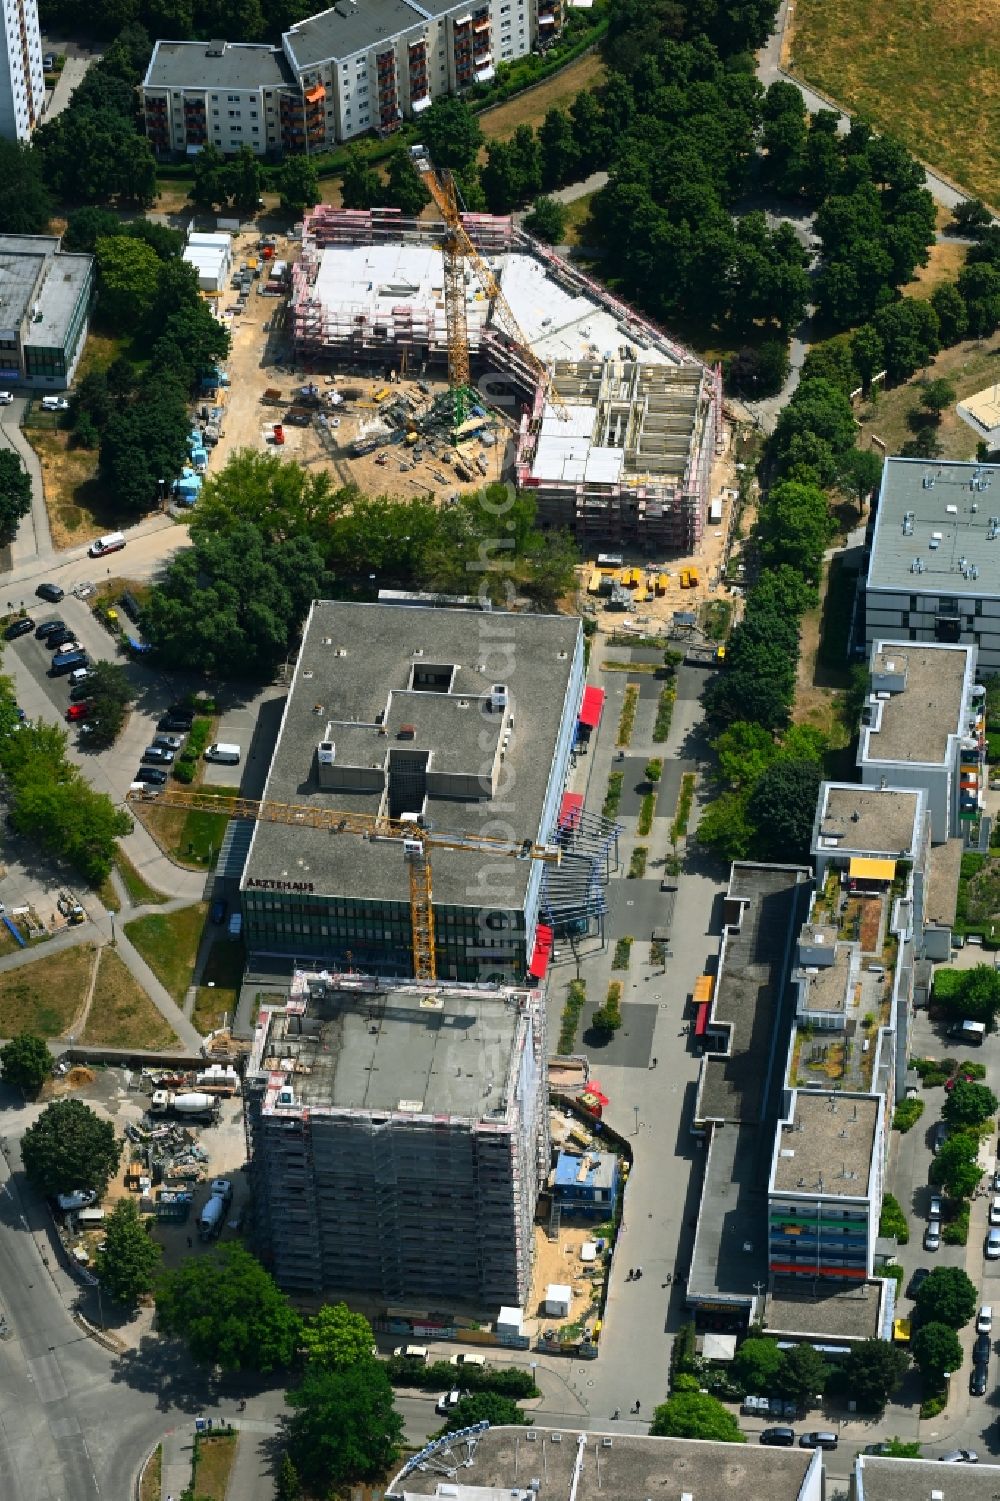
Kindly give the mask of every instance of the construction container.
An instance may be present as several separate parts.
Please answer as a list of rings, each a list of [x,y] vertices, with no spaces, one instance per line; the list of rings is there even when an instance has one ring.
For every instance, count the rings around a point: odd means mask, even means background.
[[[689,587],[697,587],[700,583],[700,577],[698,569],[693,566],[689,571]]]
[[[702,974],[695,982],[693,993],[693,1000],[696,1005],[707,1003],[711,1001],[714,988],[714,977],[709,974]]]
[[[602,580],[602,576],[600,572],[596,570],[590,574],[588,586],[588,592],[591,594],[598,594],[601,592]]]
[[[383,402],[390,394],[390,387],[382,387],[373,392],[372,399],[376,404]]]
[[[661,573],[656,577],[655,592],[658,596],[662,596],[666,594],[669,580],[669,575],[665,573]]]
[[[691,587],[691,578],[689,570],[685,569],[680,572],[680,588],[685,589]]]

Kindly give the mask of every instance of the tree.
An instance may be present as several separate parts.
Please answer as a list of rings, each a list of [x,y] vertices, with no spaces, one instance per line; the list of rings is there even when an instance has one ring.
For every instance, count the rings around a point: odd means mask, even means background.
[[[369,209],[383,202],[385,197],[385,188],[379,174],[369,163],[358,145],[350,145],[347,150],[347,160],[342,179],[341,187],[342,203],[345,208],[356,210]]]
[[[87,722],[89,727],[88,743],[97,749],[105,749],[114,743],[123,727],[128,710],[135,698],[135,694],[124,667],[106,660],[99,660],[92,664],[87,684],[90,710]]]
[[[579,151],[575,140],[573,123],[567,113],[558,107],[548,111],[539,130],[539,142],[541,150],[542,185],[547,191],[574,181],[579,170]]]
[[[4,449],[0,454],[0,545],[8,545],[17,534],[18,524],[31,510],[32,497],[31,482],[17,453]]]
[[[781,339],[768,339],[755,346],[748,346],[740,349],[725,361],[724,370],[727,391],[754,399],[779,393],[788,375],[790,364],[787,344]]]
[[[522,1410],[513,1399],[491,1391],[468,1393],[449,1411],[445,1427],[446,1431],[455,1431],[485,1420],[492,1426],[507,1426],[524,1425],[528,1421]]]
[[[121,235],[124,231],[123,221],[111,210],[95,205],[88,205],[74,211],[69,215],[62,239],[62,249],[72,252],[94,254],[98,238]]]
[[[265,180],[263,164],[250,145],[244,144],[233,160],[226,164],[224,182],[227,196],[241,214],[249,216],[256,211]]]
[[[655,1409],[650,1430],[651,1436],[691,1438],[734,1443],[746,1443],[746,1437],[741,1431],[736,1417],[716,1398],[710,1395],[692,1392],[683,1392],[671,1397]]]
[[[101,1118],[78,1098],[64,1098],[49,1105],[22,1136],[21,1153],[26,1173],[36,1188],[48,1197],[80,1188],[102,1192],[117,1169],[123,1145],[116,1137],[113,1124]]]
[[[908,1458],[912,1459],[921,1457],[921,1445],[919,1441],[904,1441],[894,1436],[892,1439],[885,1441],[884,1457],[899,1458]]]
[[[1000,325],[1000,269],[993,265],[985,263],[973,263],[968,260],[960,273],[957,282],[957,290],[964,302],[968,318],[968,331],[972,336],[980,338],[990,336]]]
[[[373,1358],[373,1335],[371,1325],[363,1314],[352,1312],[344,1302],[325,1306],[303,1326],[302,1345],[309,1361],[328,1369],[341,1369]]]
[[[79,85],[71,106],[36,130],[31,149],[39,153],[45,183],[53,194],[69,203],[105,203],[115,200],[133,202],[144,207],[154,202],[156,193],[156,165],[148,139],[136,132],[131,118],[134,96],[131,86],[119,83],[128,110],[124,115],[110,102],[95,104],[87,100],[85,89],[99,71],[92,67],[85,82]]]
[[[489,211],[495,214],[508,214],[523,201],[522,180],[517,159],[511,141],[493,140],[487,146],[487,160],[480,170],[480,179]]]
[[[835,530],[826,495],[818,486],[786,479],[772,487],[761,505],[758,527],[762,558],[766,566],[775,567],[786,563],[813,583],[819,583],[824,551]]]
[[[233,1242],[202,1256],[191,1258],[161,1277],[156,1292],[157,1321],[162,1332],[184,1338],[195,1361],[229,1370],[248,1370],[266,1373],[291,1364],[299,1345],[302,1321],[267,1271],[241,1246]]]
[[[960,1079],[948,1095],[942,1110],[943,1117],[951,1124],[961,1127],[978,1127],[998,1112],[998,1099],[989,1087],[982,1083],[965,1081]]]
[[[713,800],[700,817],[695,836],[699,844],[712,849],[727,863],[745,858],[749,855],[756,830],[750,821],[747,808],[748,796],[745,791],[725,792]]]
[[[821,768],[812,761],[780,758],[766,769],[750,795],[747,807],[748,817],[755,829],[754,850],[758,859],[790,862],[807,859],[810,845],[818,792],[822,776]]]
[[[853,498],[858,505],[859,516],[863,516],[866,502],[873,496],[881,481],[884,460],[874,450],[853,448],[841,456],[838,469],[837,480],[842,490]]]
[[[282,1456],[278,1471],[276,1487],[277,1501],[301,1501],[302,1492],[299,1473],[287,1449]]]
[[[194,157],[192,176],[191,200],[197,207],[210,211],[216,206],[224,203],[226,196],[226,161],[219,149],[213,142],[207,142]]]
[[[912,1355],[928,1391],[937,1391],[943,1388],[945,1373],[959,1370],[963,1361],[963,1349],[957,1334],[953,1328],[939,1320],[920,1324],[912,1338]]]
[[[817,1398],[824,1390],[830,1375],[830,1367],[812,1344],[796,1344],[784,1352],[784,1358],[778,1374],[777,1393],[807,1409],[815,1404]]]
[[[306,1487],[323,1496],[359,1481],[373,1481],[387,1474],[397,1455],[404,1422],[393,1406],[393,1392],[383,1365],[373,1361],[346,1369],[330,1370],[308,1364],[301,1385],[286,1395],[293,1412],[289,1424],[289,1451],[295,1455],[296,1466]]]
[[[718,761],[720,774],[731,787],[753,787],[778,753],[773,736],[759,724],[738,720],[714,740],[713,745]]]
[[[280,196],[280,206],[283,212],[297,216],[302,214],[304,209],[314,206],[320,199],[319,179],[317,170],[311,158],[301,154],[286,156],[275,174],[275,184]]]
[[[960,1198],[971,1196],[982,1178],[982,1170],[978,1164],[978,1140],[968,1133],[961,1132],[953,1135],[943,1144],[930,1165],[930,1177],[933,1182],[940,1185],[953,1197]]]
[[[975,239],[981,231],[989,227],[993,222],[993,216],[981,199],[962,199],[952,210],[953,222],[959,234]]]
[[[959,1002],[956,1008],[964,1019],[983,1021],[991,1032],[995,1028],[997,1015],[1000,1010],[1000,973],[991,965],[979,964],[965,972],[959,990]]]
[[[859,373],[855,366],[851,349],[851,336],[843,334],[810,346],[804,360],[800,379],[809,380],[818,378],[828,380],[848,395],[860,384]]]
[[[559,200],[544,196],[536,199],[532,211],[525,217],[524,226],[527,232],[546,243],[554,245],[562,242],[565,232],[567,214],[565,206]]]
[[[0,143],[0,232],[7,234],[42,234],[47,230],[52,211],[52,201],[43,179],[41,158],[27,144],[3,139]]]
[[[762,178],[778,192],[784,195],[795,195],[801,190],[805,173],[808,138],[807,113],[800,91],[792,84],[779,80],[769,86],[764,103],[762,145],[767,154],[762,166]]]
[[[879,1338],[870,1338],[854,1345],[840,1370],[843,1390],[847,1391],[863,1410],[881,1411],[892,1394],[898,1389],[909,1363],[909,1357],[901,1348]]]
[[[121,508],[140,513],[148,511],[156,504],[160,479],[169,487],[180,473],[187,459],[190,419],[183,393],[172,381],[159,380],[146,393],[146,397],[113,414],[102,433],[100,453],[101,473]]]
[[[817,471],[816,479],[819,484],[830,483],[835,476],[840,457],[855,445],[856,425],[849,397],[829,380],[815,379],[801,382],[780,414],[773,439],[775,455],[783,472],[790,472],[795,461],[808,450],[810,459]],[[795,438],[802,440],[797,450],[794,443]]]
[[[155,586],[144,614],[144,632],[164,664],[241,678],[270,672],[287,654],[313,599],[322,597],[326,575],[320,550],[307,537],[295,537],[277,549],[268,546],[256,528],[243,524],[228,532],[202,535],[172,561],[161,584]]]
[[[978,1300],[977,1289],[963,1269],[956,1267],[936,1267],[918,1289],[915,1302],[921,1324],[940,1323],[957,1330],[969,1322],[976,1310]]]
[[[52,1072],[52,1058],[44,1039],[30,1032],[22,1031],[13,1037],[0,1051],[0,1066],[4,1080],[18,1088],[26,1094],[35,1095]]]
[[[464,173],[473,166],[483,140],[482,131],[477,118],[463,99],[453,95],[446,95],[435,99],[422,118],[420,127],[423,140],[435,167]]]
[[[387,173],[387,185],[384,195],[385,202],[408,217],[416,218],[430,201],[430,194],[408,151],[404,146],[400,146],[390,157]]]
[[[774,1339],[750,1337],[741,1344],[732,1363],[731,1370],[733,1381],[746,1393],[768,1395],[777,1391],[778,1376],[783,1364],[784,1356]]]
[[[96,1254],[96,1271],[103,1284],[119,1302],[131,1306],[152,1289],[162,1254],[162,1248],[152,1240],[140,1217],[134,1200],[124,1199],[118,1202],[104,1226],[104,1248]]]
[[[881,336],[872,323],[865,323],[853,336],[850,347],[853,364],[861,380],[863,388],[866,393],[870,390],[873,378],[883,370],[885,359],[885,348]]]
[[[957,287],[949,283],[945,283],[935,288],[930,299],[939,321],[939,337],[943,347],[949,347],[964,338],[968,328],[968,314],[964,300]]]
[[[904,298],[879,309],[872,321],[885,349],[885,367],[891,380],[902,380],[927,363],[940,347],[937,313],[929,302],[916,298]]]
[[[95,244],[102,312],[110,324],[118,331],[131,330],[145,318],[153,302],[159,270],[159,260],[154,250],[140,239],[118,234],[112,237],[100,237]]]

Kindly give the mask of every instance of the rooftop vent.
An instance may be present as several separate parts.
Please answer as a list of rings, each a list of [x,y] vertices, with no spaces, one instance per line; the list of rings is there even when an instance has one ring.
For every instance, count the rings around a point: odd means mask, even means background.
[[[397,733],[397,739],[402,740],[412,740],[415,738],[416,728],[412,723],[404,723],[399,726]]]
[[[417,1114],[423,1109],[423,1100],[404,1099],[399,1100],[397,1109],[401,1112]]]
[[[421,1010],[428,1011],[443,1012],[445,1004],[443,998],[437,995],[426,995],[420,998],[419,1006]]]
[[[489,706],[490,712],[499,712],[505,709],[508,703],[508,689],[506,683],[496,683],[491,686],[489,698]]]
[[[317,753],[319,764],[329,766],[333,765],[335,760],[335,744],[331,741],[323,741],[319,744]]]
[[[213,39],[207,44],[206,53],[206,57],[222,57],[226,51],[227,43],[224,39]]]

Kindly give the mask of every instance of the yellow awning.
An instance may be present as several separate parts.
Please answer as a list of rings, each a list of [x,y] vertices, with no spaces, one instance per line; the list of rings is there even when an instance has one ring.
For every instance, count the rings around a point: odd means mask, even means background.
[[[849,876],[853,879],[867,879],[891,882],[895,879],[896,865],[895,860],[864,857],[852,857],[849,866]]]

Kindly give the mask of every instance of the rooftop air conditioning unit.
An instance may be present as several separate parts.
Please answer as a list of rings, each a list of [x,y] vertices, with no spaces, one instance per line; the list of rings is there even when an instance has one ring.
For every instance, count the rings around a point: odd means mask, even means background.
[[[506,708],[508,703],[508,689],[506,683],[496,683],[491,686],[489,701],[490,712],[499,712]]]
[[[335,743],[331,741],[322,741],[318,747],[318,761],[320,765],[331,766],[335,763]]]

